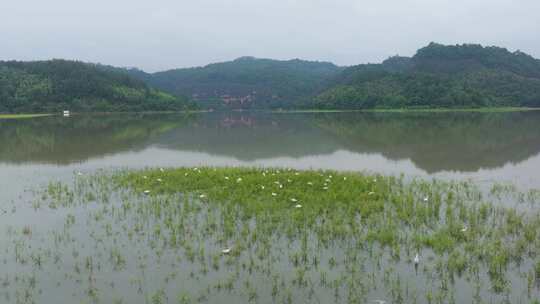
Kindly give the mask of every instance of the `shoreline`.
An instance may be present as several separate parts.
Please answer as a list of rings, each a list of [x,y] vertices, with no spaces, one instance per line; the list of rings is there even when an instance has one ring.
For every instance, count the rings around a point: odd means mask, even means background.
[[[23,119],[34,118],[43,117],[52,116],[55,114],[46,113],[42,113],[44,114],[0,114],[0,119]]]
[[[540,108],[522,107],[496,107],[492,108],[422,108],[416,109],[412,108],[398,109],[315,109],[280,110],[266,109],[241,109],[219,110],[202,110],[180,111],[153,111],[131,112],[72,112],[70,116],[77,115],[106,115],[129,114],[190,114],[213,113],[240,112],[253,113],[287,114],[332,113],[441,113],[464,112],[496,113],[525,112],[540,111]],[[32,114],[0,114],[0,119],[23,119],[44,117],[57,115],[61,116],[61,113],[56,114],[50,113],[36,113]]]
[[[273,113],[346,113],[350,112],[351,113],[355,112],[362,113],[434,113],[457,112],[483,112],[488,113],[492,112],[496,113],[511,112],[517,112],[540,111],[540,108],[522,107],[495,107],[493,108],[422,108],[414,109],[416,108],[393,109],[369,109],[347,110],[321,110],[317,109],[301,110],[273,110],[267,111]]]

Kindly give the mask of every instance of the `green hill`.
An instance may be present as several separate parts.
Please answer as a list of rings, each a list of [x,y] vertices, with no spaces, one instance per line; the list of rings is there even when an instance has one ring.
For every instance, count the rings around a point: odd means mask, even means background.
[[[7,62],[0,62],[0,113],[35,112],[52,112],[67,109],[75,111],[139,111],[180,110],[188,107],[187,98],[177,97],[149,87],[142,81],[125,74],[99,65],[63,60],[52,60],[50,61],[22,62],[11,61]]]
[[[510,107],[540,107],[540,61],[520,51],[511,52],[503,48],[469,44],[450,46],[433,43],[417,51],[413,57],[392,57],[379,64],[365,64],[342,68],[331,63],[307,61],[296,59],[287,61],[242,57],[233,61],[211,64],[203,67],[178,69],[154,73],[149,73],[136,69],[126,69],[100,65],[61,60],[30,62],[0,62],[0,113],[33,112],[48,112],[66,109],[77,111],[145,111],[178,110],[193,106],[218,109],[263,109],[274,108],[297,109],[301,108],[316,109],[437,108]]]
[[[311,96],[324,86],[324,81],[338,74],[343,69],[331,63],[305,61],[296,59],[284,61],[246,57],[242,57],[232,61],[212,64],[202,67],[171,70],[152,74],[145,73],[135,69],[128,70],[129,74],[142,80],[154,87],[176,95],[189,96],[202,107],[223,108],[260,108],[297,107],[307,96]]]
[[[413,58],[401,57],[392,57],[380,64],[357,65],[346,69],[330,81],[331,85],[322,93],[316,97],[313,107],[327,109],[344,108],[351,109],[374,108],[457,107],[490,107],[501,106],[534,107],[540,106],[540,61],[520,51],[513,52],[497,47],[484,47],[472,44],[449,46],[433,43],[417,51]]]

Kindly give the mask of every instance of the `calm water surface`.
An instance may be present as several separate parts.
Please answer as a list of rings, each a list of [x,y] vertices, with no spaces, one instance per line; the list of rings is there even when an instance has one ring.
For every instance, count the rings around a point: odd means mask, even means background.
[[[316,168],[373,172],[418,177],[432,177],[446,179],[471,179],[480,184],[490,185],[496,182],[512,183],[523,189],[540,188],[540,112],[518,112],[514,113],[420,113],[414,114],[380,113],[284,114],[241,113],[125,115],[85,115],[68,117],[50,117],[22,120],[0,120],[0,233],[0,245],[11,226],[20,227],[31,222],[45,229],[62,227],[65,214],[61,212],[36,212],[27,204],[33,196],[31,191],[45,185],[52,180],[71,181],[74,172],[93,172],[99,169],[189,166],[256,166],[289,167],[301,169]],[[57,303],[63,299],[62,294],[45,294],[45,303]],[[0,287],[0,302],[17,303],[13,294],[3,296]],[[18,273],[17,267],[4,260],[6,273]],[[130,277],[122,277],[117,280],[126,284]]]
[[[285,114],[261,114],[245,113],[174,115],[127,115],[52,117],[23,120],[0,120],[0,186],[11,189],[16,188],[23,182],[34,183],[82,170],[94,170],[98,168],[162,166],[236,166],[240,165],[293,167],[301,169],[314,168],[367,171],[411,176],[471,179],[481,182],[510,182],[526,188],[540,188],[540,112],[523,112],[519,113],[435,113],[407,114],[385,113]]]

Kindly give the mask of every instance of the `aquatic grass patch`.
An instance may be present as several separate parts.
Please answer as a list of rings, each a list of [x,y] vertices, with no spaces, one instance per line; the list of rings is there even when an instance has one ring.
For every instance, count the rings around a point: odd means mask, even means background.
[[[511,262],[522,260],[526,254],[536,253],[538,249],[531,250],[530,245],[540,227],[538,214],[519,214],[513,209],[494,206],[483,201],[485,195],[471,183],[414,180],[406,183],[402,177],[341,173],[330,171],[301,171],[277,169],[201,168],[183,168],[163,172],[158,170],[144,172],[143,179],[140,172],[132,172],[120,178],[121,184],[133,187],[137,192],[149,188],[156,194],[185,193],[201,193],[211,209],[214,203],[225,210],[235,210],[234,216],[225,217],[235,223],[240,218],[253,220],[257,223],[268,221],[274,222],[272,229],[283,229],[287,236],[294,238],[305,230],[315,233],[318,240],[333,240],[351,237],[366,241],[371,246],[388,247],[395,258],[401,256],[403,248],[407,252],[427,250],[446,259],[447,267],[453,273],[463,273],[468,265],[477,263],[489,268],[488,273],[496,290],[500,292],[504,275]],[[497,191],[501,193],[517,193],[515,189],[510,188]],[[302,210],[294,210],[297,202],[302,202]],[[162,176],[162,181],[155,184],[153,180]]]
[[[515,190],[496,190],[501,193],[484,192],[470,182],[452,182],[358,173],[267,168],[158,168],[145,170],[100,171],[95,174],[75,174],[73,184],[53,182],[32,202],[36,212],[58,212],[63,219],[46,231],[29,224],[12,230],[6,255],[15,257],[17,274],[34,276],[34,285],[45,292],[40,293],[19,281],[6,289],[12,296],[22,287],[29,295],[29,299],[46,304],[51,292],[69,292],[74,302],[218,303],[275,302],[365,303],[382,300],[392,303],[474,303],[493,302],[529,303],[540,296],[537,283],[540,222],[539,211],[533,207],[524,212],[491,203]]]
[[[34,118],[41,117],[50,116],[53,114],[0,114],[0,119],[23,119]]]
[[[359,176],[355,174],[341,174],[338,178],[331,175],[335,172],[314,171],[301,173],[290,170],[266,170],[230,168],[226,169],[197,168],[193,169],[180,169],[162,172],[158,170],[136,173],[132,172],[117,178],[121,186],[131,186],[142,193],[149,190],[152,195],[179,193],[189,193],[202,200],[229,207],[241,208],[244,216],[265,216],[278,217],[291,212],[296,205],[301,204],[302,208],[300,213],[304,219],[314,219],[317,215],[328,212],[332,209],[343,209],[353,213],[359,212],[366,217],[377,210],[382,210],[384,206],[383,202],[386,195],[390,193],[389,183],[381,178],[378,182],[376,177]]]

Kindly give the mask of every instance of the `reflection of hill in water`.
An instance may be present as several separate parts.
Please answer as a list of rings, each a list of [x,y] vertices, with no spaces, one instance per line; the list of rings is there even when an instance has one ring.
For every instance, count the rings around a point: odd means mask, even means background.
[[[47,117],[35,119],[15,120],[0,120],[0,162],[38,162],[60,164],[66,164],[84,161],[94,157],[99,157],[109,154],[113,154],[125,151],[138,150],[145,148],[151,138],[177,127],[187,121],[180,116],[161,116],[157,120],[144,115],[93,115],[91,116],[74,116],[69,118],[55,117]]]
[[[76,116],[68,119],[54,117],[26,120],[0,121],[0,162],[41,162],[63,164],[84,161],[90,158],[129,151],[138,151],[152,145],[174,150],[201,152],[249,161],[279,157],[298,157],[330,154],[338,150],[346,150],[359,153],[378,153],[392,160],[410,159],[421,169],[431,173],[444,170],[475,171],[481,168],[497,168],[509,163],[517,163],[540,153],[540,113],[534,112],[514,113],[425,113],[419,114],[375,113],[292,114],[220,113],[189,115],[132,115]]]
[[[431,173],[445,170],[466,171],[475,171],[481,168],[497,168],[509,163],[521,162],[540,152],[540,112],[490,113],[459,113],[355,113],[258,115],[241,113],[202,115],[191,124],[181,129],[177,129],[160,138],[160,145],[172,149],[196,151],[232,157],[246,161],[283,156],[298,157],[313,155],[328,154],[342,149],[358,153],[378,153],[392,160],[411,159],[419,168]]]
[[[295,115],[281,115],[230,113],[226,114],[218,114],[200,115],[197,120],[184,128],[174,130],[160,138],[159,145],[166,148],[202,152],[217,155],[227,156],[246,161],[253,161],[259,159],[282,157],[301,157],[310,155],[331,154],[339,148],[337,142],[330,136],[313,127],[305,116]]]
[[[426,113],[408,114],[390,113],[344,114],[321,115],[316,118],[316,125],[334,135],[343,147],[355,152],[380,153],[391,160],[410,159],[420,168],[430,173],[446,170],[463,171],[474,171],[484,168],[500,167],[508,163],[515,163],[523,161],[540,152],[540,112],[514,112],[512,113]]]

